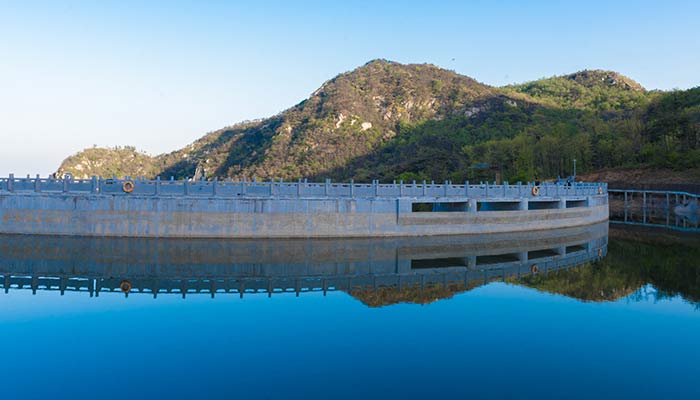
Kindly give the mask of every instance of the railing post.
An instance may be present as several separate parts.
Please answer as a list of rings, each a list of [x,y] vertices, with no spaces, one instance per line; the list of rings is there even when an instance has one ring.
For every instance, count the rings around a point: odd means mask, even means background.
[[[354,197],[354,179],[350,179],[350,197]]]
[[[331,180],[329,179],[325,179],[324,191],[324,195],[327,196],[329,195],[329,187]]]
[[[373,180],[374,184],[374,193],[375,197],[378,197],[378,187],[379,181],[377,180]]]
[[[403,185],[403,180],[400,180],[399,185],[399,193],[400,197],[403,197],[403,189],[404,183]]]
[[[426,182],[427,181],[423,180],[422,187],[422,196],[426,196]]]
[[[184,184],[184,194],[185,196],[189,195],[189,181],[187,177],[185,177]]]
[[[646,214],[647,208],[647,193],[645,192],[643,192],[643,207],[642,205],[643,213],[643,223],[646,223],[647,217],[647,212]]]
[[[65,193],[69,192],[69,180],[68,176],[65,176],[63,182],[63,192]]]
[[[469,194],[469,182],[467,179],[465,182],[465,196],[468,196]]]
[[[213,178],[212,185],[212,194],[215,198],[217,195],[217,185],[218,179],[216,176]]]
[[[241,182],[240,183],[240,191],[241,195],[245,195],[246,193],[245,178],[242,178]]]
[[[443,191],[444,195],[444,197],[447,197],[448,193],[448,183],[447,179],[444,183]]]
[[[91,193],[94,194],[97,192],[97,177],[93,175],[91,179]]]
[[[154,193],[156,196],[160,195],[160,191],[161,181],[160,176],[158,176],[156,177]]]
[[[9,177],[7,183],[7,188],[9,192],[13,192],[14,190],[14,174],[9,174]]]
[[[37,174],[34,183],[34,190],[35,192],[39,192],[41,191],[40,184],[40,176],[41,175]]]

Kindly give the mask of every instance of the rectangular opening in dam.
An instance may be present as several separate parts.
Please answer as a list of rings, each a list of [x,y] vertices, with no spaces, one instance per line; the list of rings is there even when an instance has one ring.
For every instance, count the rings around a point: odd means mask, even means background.
[[[541,250],[531,251],[527,253],[528,260],[532,260],[545,258],[557,256],[558,252],[553,249],[545,249]]]
[[[444,268],[451,267],[468,266],[467,258],[453,257],[446,258],[422,259],[411,259],[411,269],[423,269]]]
[[[528,202],[528,210],[538,210],[551,209],[555,209],[559,208],[559,202],[558,200],[552,201],[532,201],[532,200]]]
[[[575,252],[581,251],[585,251],[586,249],[587,248],[583,245],[573,245],[575,246],[570,246],[566,247],[566,253],[569,254]]]
[[[468,202],[417,202],[412,204],[412,212],[463,212],[467,211],[468,207]]]
[[[570,208],[585,207],[587,206],[587,201],[583,199],[579,200],[567,200],[566,203],[566,208]]]
[[[476,256],[476,266],[492,265],[504,263],[516,262],[520,260],[520,259],[517,253],[505,253],[507,254],[489,255]]]
[[[516,211],[520,209],[520,201],[501,201],[497,202],[477,202],[477,211],[481,212],[488,211]]]

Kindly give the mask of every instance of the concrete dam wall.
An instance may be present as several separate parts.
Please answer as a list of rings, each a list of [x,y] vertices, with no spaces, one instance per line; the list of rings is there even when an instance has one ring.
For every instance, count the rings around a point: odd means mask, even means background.
[[[532,184],[509,185],[430,183],[357,184],[353,183],[262,182],[123,180],[94,178],[90,180],[19,178],[0,179],[0,233],[121,237],[242,238],[295,238],[452,235],[531,231],[589,225],[609,219],[606,184],[578,183],[571,185],[546,184],[536,187]]]

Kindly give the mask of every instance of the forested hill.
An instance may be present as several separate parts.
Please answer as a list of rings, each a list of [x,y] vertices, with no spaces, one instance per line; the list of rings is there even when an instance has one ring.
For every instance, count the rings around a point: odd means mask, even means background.
[[[403,64],[382,60],[375,60],[326,82],[306,100],[271,118],[240,124],[207,134],[187,147],[170,153],[152,157],[137,153],[133,148],[107,149],[88,149],[65,160],[58,170],[58,174],[71,173],[77,177],[122,175],[176,177],[282,178],[289,180],[303,177],[358,180],[427,179],[462,181],[468,179],[493,179],[496,175],[511,181],[568,175],[575,157],[580,173],[618,166],[650,165],[677,168],[700,168],[700,88],[668,92],[648,91],[631,79],[611,71],[591,70],[498,88],[429,64]]]

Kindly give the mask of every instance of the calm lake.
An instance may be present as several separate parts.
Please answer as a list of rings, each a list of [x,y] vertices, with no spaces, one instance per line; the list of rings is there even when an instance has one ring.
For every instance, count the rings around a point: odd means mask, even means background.
[[[4,399],[85,398],[305,398],[392,398],[413,399],[452,398],[700,398],[700,245],[696,237],[602,226],[528,234],[400,239],[208,241],[127,239],[104,239],[0,236],[0,339],[4,349],[0,369]]]

